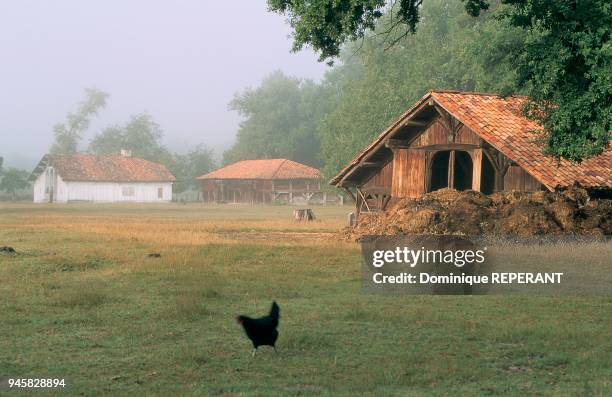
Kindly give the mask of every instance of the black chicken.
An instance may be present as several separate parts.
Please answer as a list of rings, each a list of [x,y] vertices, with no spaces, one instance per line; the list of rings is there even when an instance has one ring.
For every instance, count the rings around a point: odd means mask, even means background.
[[[259,346],[267,345],[273,347],[276,352],[275,343],[278,337],[278,332],[276,329],[279,322],[279,307],[276,302],[273,301],[269,315],[259,318],[253,319],[247,316],[240,315],[236,317],[237,322],[242,325],[248,337],[252,342],[254,347],[252,354],[254,356]]]

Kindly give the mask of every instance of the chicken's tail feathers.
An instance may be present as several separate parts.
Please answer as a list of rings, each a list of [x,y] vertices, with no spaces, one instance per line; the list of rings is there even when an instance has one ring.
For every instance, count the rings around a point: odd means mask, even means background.
[[[273,301],[270,312],[269,316],[277,320],[278,320],[280,316],[279,315],[280,309],[278,305],[275,301]]]

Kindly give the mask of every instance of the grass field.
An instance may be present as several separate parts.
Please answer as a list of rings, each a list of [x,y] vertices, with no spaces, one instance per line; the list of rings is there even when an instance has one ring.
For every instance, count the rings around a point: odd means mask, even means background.
[[[13,246],[19,254],[0,254],[0,378],[66,377],[68,385],[59,395],[195,395],[454,396],[608,396],[612,394],[612,297],[564,298],[486,296],[394,296],[362,294],[358,245],[338,241],[336,233],[344,226],[348,207],[314,207],[318,221],[304,225],[291,220],[292,206],[121,205],[48,205],[4,204],[0,206],[0,245]],[[282,306],[278,353],[265,347],[252,359],[250,343],[234,320],[236,314],[263,315],[273,299]],[[589,252],[596,260],[607,261],[611,252],[597,246]],[[0,389],[0,395],[24,395],[29,392]],[[147,258],[150,252],[161,252],[161,258]]]

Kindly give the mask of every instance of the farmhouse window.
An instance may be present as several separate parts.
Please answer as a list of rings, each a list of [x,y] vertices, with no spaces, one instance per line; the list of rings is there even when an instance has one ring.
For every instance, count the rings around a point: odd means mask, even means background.
[[[135,196],[135,188],[132,186],[123,186],[122,189],[122,196],[125,197],[131,197]]]
[[[163,197],[163,187],[159,187],[157,190],[157,197],[158,199],[162,199]]]

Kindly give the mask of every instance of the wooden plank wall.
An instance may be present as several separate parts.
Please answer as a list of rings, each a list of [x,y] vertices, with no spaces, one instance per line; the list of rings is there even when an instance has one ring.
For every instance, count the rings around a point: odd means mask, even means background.
[[[509,167],[507,172],[504,178],[504,190],[507,191],[515,190],[516,191],[534,191],[541,190],[541,185],[538,181],[522,168],[517,165],[513,165]]]
[[[382,187],[391,189],[392,185],[393,177],[393,161],[389,161],[387,164],[371,177],[362,187],[366,190],[369,188],[380,188]]]
[[[444,128],[440,122],[436,121],[429,126],[421,135],[412,142],[410,146],[415,148],[420,147],[441,144],[448,144],[448,137]],[[480,137],[467,127],[462,126],[455,138],[455,143],[468,144],[472,144],[476,145],[480,144]]]
[[[432,145],[437,144],[448,144],[448,139],[445,130],[440,122],[436,121],[431,125],[421,134],[419,138],[415,139],[410,146],[413,147],[419,147]]]
[[[469,128],[463,125],[458,132],[455,138],[456,143],[466,144],[470,144],[479,145],[481,141],[481,138]]]
[[[403,149],[397,149],[394,154],[393,167],[394,173],[392,188],[392,197],[418,197],[425,193],[425,152],[421,150]]]

